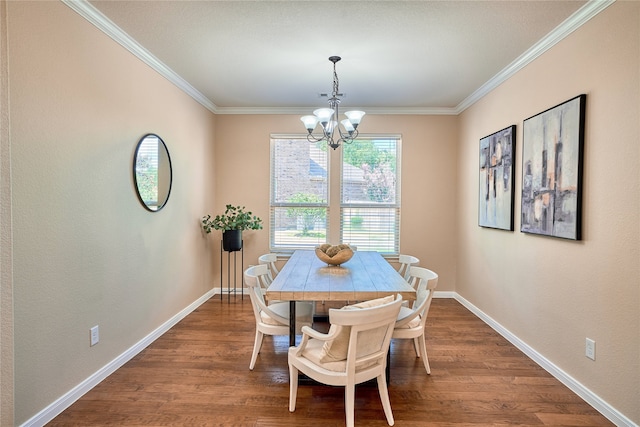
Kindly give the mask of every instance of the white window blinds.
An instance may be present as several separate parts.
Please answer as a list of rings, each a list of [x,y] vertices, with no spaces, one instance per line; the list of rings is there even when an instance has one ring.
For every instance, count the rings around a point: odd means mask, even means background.
[[[359,138],[352,143],[342,145],[341,192],[341,242],[357,246],[357,250],[373,250],[386,254],[399,254],[400,200],[400,137],[377,137],[375,138]]]
[[[329,212],[328,199],[328,158],[326,149],[315,144],[310,144],[306,139],[298,137],[282,137],[272,136],[271,141],[271,183],[270,246],[272,251],[284,251],[298,249],[309,249],[327,241],[327,221]]]
[[[339,185],[340,206],[330,210],[329,201],[330,170],[329,165],[330,150],[325,143],[309,143],[304,136],[271,135],[270,250],[278,252],[285,252],[297,249],[310,249],[322,243],[346,243],[356,246],[358,250],[371,250],[390,255],[399,254],[400,200],[400,137],[393,135],[360,137],[351,144],[342,144],[338,149],[341,161],[338,168],[332,167],[332,171],[340,176],[339,180],[335,179],[333,185]],[[339,233],[330,234],[329,226],[332,222],[340,225]]]

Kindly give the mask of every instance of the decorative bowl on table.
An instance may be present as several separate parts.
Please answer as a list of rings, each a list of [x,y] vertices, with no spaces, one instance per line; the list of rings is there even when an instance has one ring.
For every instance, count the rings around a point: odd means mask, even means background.
[[[316,256],[323,262],[332,265],[338,266],[348,261],[352,258],[354,253],[352,249],[348,245],[344,244],[336,245],[324,244],[316,247],[315,250]]]

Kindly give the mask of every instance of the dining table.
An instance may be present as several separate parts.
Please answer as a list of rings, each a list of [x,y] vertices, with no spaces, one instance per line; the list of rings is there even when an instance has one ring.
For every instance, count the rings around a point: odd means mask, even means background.
[[[355,250],[352,258],[339,266],[329,265],[318,258],[313,250],[296,250],[282,268],[266,291],[267,300],[289,301],[290,330],[289,339],[290,346],[295,346],[296,318],[296,301],[346,301],[353,302],[370,300],[391,295],[401,295],[403,299],[411,301],[416,299],[416,292],[379,252]]]

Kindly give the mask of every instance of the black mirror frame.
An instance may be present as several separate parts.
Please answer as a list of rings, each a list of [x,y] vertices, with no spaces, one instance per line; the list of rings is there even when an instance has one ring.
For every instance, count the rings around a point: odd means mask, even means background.
[[[172,164],[169,151],[163,139],[159,135],[152,133],[146,133],[138,142],[134,153],[133,164],[133,180],[136,194],[140,202],[145,209],[151,212],[159,212],[167,203],[171,193],[173,177]],[[155,137],[161,142],[166,154],[169,168],[169,184],[166,196],[161,204],[159,199],[156,209],[152,209],[149,205],[146,204],[140,193],[140,189],[138,183],[136,169],[137,161],[140,148],[143,142],[148,137]]]

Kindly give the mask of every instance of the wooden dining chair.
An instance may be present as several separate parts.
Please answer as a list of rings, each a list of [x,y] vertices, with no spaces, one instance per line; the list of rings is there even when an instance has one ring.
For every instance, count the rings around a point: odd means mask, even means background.
[[[260,264],[268,266],[269,276],[269,280],[272,281],[278,275],[279,271],[276,265],[277,260],[277,256],[274,252],[261,255],[258,259]]]
[[[327,334],[318,332],[308,327],[302,327],[303,338],[299,346],[290,347],[288,357],[290,376],[290,393],[289,408],[290,412],[295,412],[298,383],[298,373],[301,372],[316,381],[328,385],[345,387],[345,410],[347,427],[354,427],[355,385],[376,378],[383,408],[389,425],[394,425],[394,420],[388,394],[385,372],[391,336],[400,308],[402,298],[399,294],[396,299],[392,296],[337,309],[329,309],[330,328]]]
[[[260,264],[255,266],[249,266],[251,267],[255,267],[250,270],[252,275],[256,275],[256,280],[262,291],[263,297],[267,304],[270,306],[277,303],[282,302],[268,299],[264,297],[266,289],[269,287],[272,281],[269,271],[268,265],[264,264]]]
[[[431,373],[427,355],[425,339],[425,328],[427,316],[438,281],[438,275],[434,272],[425,268],[419,267],[411,267],[410,272],[411,279],[414,281],[417,295],[412,307],[408,307],[404,306],[400,309],[393,333],[393,339],[412,339],[417,357],[421,357],[427,374]]]
[[[256,280],[262,289],[265,290],[268,288],[272,281],[270,278],[269,270],[268,266],[263,264],[248,267],[251,268],[251,274],[256,276]]]
[[[258,355],[260,352],[264,335],[283,335],[288,336],[290,332],[289,325],[289,302],[278,302],[267,305],[264,296],[263,288],[259,283],[259,271],[267,267],[263,265],[248,267],[244,273],[245,282],[248,287],[256,324],[256,332],[252,354],[249,369],[253,371]],[[298,302],[296,305],[296,329],[300,329],[306,325],[311,326],[312,306],[310,303]]]
[[[398,262],[400,263],[399,267],[397,271],[404,279],[408,281],[409,277],[409,271],[411,267],[416,265],[421,261],[417,257],[409,255],[404,254],[400,254],[398,258]]]

